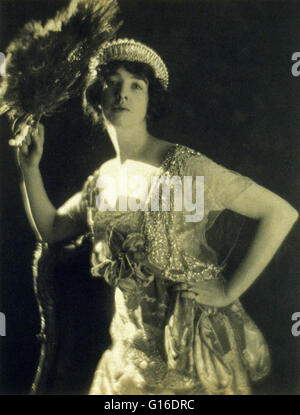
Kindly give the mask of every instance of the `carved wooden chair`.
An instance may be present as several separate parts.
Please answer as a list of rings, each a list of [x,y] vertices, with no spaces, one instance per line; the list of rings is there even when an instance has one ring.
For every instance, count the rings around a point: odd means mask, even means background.
[[[108,331],[112,312],[112,294],[105,282],[91,277],[89,273],[89,254],[91,244],[89,238],[82,238],[82,243],[48,245],[47,243],[38,243],[34,256],[33,272],[34,282],[34,289],[40,314],[40,332],[37,336],[40,343],[40,357],[31,390],[31,394],[87,394],[97,364],[103,352],[110,344],[110,340]]]

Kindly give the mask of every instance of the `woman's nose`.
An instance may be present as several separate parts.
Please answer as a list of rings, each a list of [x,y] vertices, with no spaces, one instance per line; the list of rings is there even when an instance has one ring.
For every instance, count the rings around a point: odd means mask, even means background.
[[[123,84],[122,83],[119,87],[118,91],[117,92],[117,97],[120,102],[122,102],[127,101],[128,97],[128,92],[126,86]]]

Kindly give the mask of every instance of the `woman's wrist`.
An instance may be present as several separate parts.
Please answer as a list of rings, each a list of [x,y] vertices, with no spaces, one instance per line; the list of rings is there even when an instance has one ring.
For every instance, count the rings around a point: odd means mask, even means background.
[[[20,168],[22,175],[25,180],[28,178],[35,176],[40,173],[39,167],[39,163],[38,165],[30,166],[23,166],[25,165],[20,166]]]
[[[233,303],[237,298],[234,297],[230,289],[228,282],[224,282],[223,287],[223,296],[224,306],[227,306]]]
[[[34,172],[39,171],[39,164],[41,163],[37,162],[39,163],[21,163],[20,166],[21,170],[26,174],[27,173],[31,174],[31,172]]]

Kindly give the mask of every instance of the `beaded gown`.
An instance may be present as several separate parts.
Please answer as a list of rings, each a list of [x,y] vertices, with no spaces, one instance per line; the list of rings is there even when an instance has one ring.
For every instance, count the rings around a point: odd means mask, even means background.
[[[203,176],[204,209],[199,220],[187,220],[185,206],[180,210],[175,207],[174,186],[171,181],[170,209],[163,209],[163,194],[158,193],[159,209],[115,211],[99,209],[99,179],[104,169],[97,170],[86,182],[82,191],[72,198],[61,208],[61,212],[74,220],[86,221],[93,237],[93,251],[91,257],[91,274],[97,278],[104,278],[114,291],[114,314],[110,328],[112,347],[104,352],[97,367],[89,394],[135,395],[142,394],[251,394],[251,381],[259,380],[268,373],[270,366],[268,347],[262,334],[238,301],[226,307],[218,308],[199,304],[195,300],[184,298],[174,288],[179,283],[222,279],[223,264],[219,264],[216,252],[207,244],[206,233],[229,201],[234,199],[254,183],[251,179],[220,166],[205,156],[185,146],[174,145],[166,153],[159,169],[158,178],[177,178]],[[185,186],[196,197],[196,180],[193,180],[191,187]]]

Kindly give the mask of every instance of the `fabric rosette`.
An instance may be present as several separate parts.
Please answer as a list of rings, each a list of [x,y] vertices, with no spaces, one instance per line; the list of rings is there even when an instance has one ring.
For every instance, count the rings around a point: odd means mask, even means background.
[[[95,244],[91,260],[92,264],[91,272],[94,277],[103,277],[110,286],[120,288],[125,295],[128,307],[135,310],[143,296],[145,288],[154,280],[153,272],[147,262],[145,254],[145,240],[142,234],[136,232],[130,233],[123,233],[113,228],[107,231],[105,240],[100,241]]]

